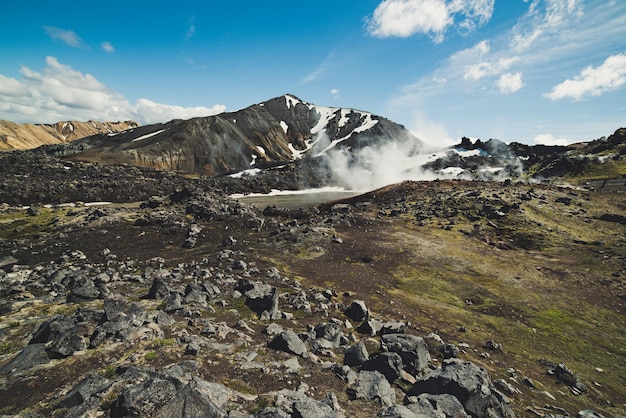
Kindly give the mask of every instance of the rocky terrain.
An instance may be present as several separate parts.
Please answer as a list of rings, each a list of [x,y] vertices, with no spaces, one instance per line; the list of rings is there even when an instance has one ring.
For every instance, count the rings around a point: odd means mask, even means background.
[[[21,150],[36,148],[43,145],[63,144],[72,141],[97,134],[110,134],[136,128],[140,125],[133,121],[113,122],[109,122],[89,121],[85,122],[73,121],[64,121],[51,124],[19,124],[8,121],[0,120],[0,151]]]
[[[316,184],[325,180],[310,162],[294,162],[253,177],[197,177],[146,168],[70,161],[36,151],[0,155],[0,341],[0,415],[30,417],[129,416],[328,417],[376,416],[387,417],[574,417],[622,416],[626,414],[626,325],[624,308],[626,267],[626,200],[620,190],[506,181],[500,182],[449,180],[399,183],[342,201],[290,210],[270,205],[250,206],[230,198],[229,193]]]

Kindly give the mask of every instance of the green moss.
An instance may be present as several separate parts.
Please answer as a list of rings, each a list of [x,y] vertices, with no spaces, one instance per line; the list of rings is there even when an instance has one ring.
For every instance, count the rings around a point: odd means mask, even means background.
[[[173,339],[157,339],[152,342],[152,346],[157,347],[164,347],[171,346],[175,344],[175,340]]]
[[[144,356],[145,360],[150,361],[152,361],[158,358],[158,354],[154,351],[149,351],[151,352],[147,352]]]

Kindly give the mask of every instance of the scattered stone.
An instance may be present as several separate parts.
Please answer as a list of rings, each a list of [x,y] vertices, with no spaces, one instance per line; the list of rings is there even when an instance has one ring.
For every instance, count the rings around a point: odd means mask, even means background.
[[[291,330],[287,330],[280,333],[272,340],[268,343],[268,347],[277,350],[282,351],[300,356],[302,356],[307,353],[307,347],[297,334]]]
[[[0,368],[0,375],[10,373],[19,373],[30,369],[38,365],[50,363],[50,360],[45,349],[45,344],[37,343],[36,344],[26,345],[11,361]]]
[[[512,417],[513,413],[506,397],[495,390],[486,371],[470,362],[457,359],[444,360],[441,368],[428,372],[414,384],[406,396],[417,396],[425,393],[434,395],[447,394],[455,396],[463,405],[466,411],[475,416],[486,416],[490,413],[495,413],[499,416]]]
[[[484,345],[484,348],[494,351],[502,351],[503,348],[501,344],[496,342],[492,340],[488,340]]]
[[[377,371],[361,371],[358,376],[358,384],[356,390],[352,391],[352,396],[356,399],[360,399],[371,400],[378,399],[383,406],[390,406],[396,403],[396,393],[385,376]]]
[[[369,314],[369,312],[366,306],[364,301],[360,300],[357,300],[352,302],[348,308],[344,311],[345,315],[350,319],[357,322],[360,322],[365,320]]]
[[[444,394],[435,395],[426,393],[418,396],[411,396],[407,398],[408,403],[407,408],[419,417],[431,417],[435,418],[442,417],[469,418],[470,417],[466,412],[462,404],[454,395]]]
[[[446,359],[454,358],[458,357],[459,351],[459,350],[455,345],[451,344],[443,344],[445,345],[441,346],[439,350],[445,360]]]
[[[349,366],[358,367],[370,359],[368,352],[364,343],[362,341],[355,345],[354,345],[347,350],[345,354],[343,364]]]
[[[368,371],[375,371],[379,372],[385,376],[391,385],[392,384],[399,379],[402,374],[402,368],[403,364],[402,359],[397,353],[391,352],[386,353],[381,353],[376,355],[369,360],[365,361],[361,366],[361,370]]]
[[[424,338],[412,335],[404,334],[389,334],[381,336],[381,347],[387,351],[399,354],[402,360],[403,367],[408,371],[416,374],[422,372],[428,367],[428,363],[430,359],[430,355],[429,350]]]

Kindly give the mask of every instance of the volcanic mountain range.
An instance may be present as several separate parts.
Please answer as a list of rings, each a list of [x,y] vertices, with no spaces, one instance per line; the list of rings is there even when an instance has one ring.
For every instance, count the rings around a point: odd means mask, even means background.
[[[0,122],[0,148],[9,149],[34,148],[43,144],[46,153],[72,160],[114,164],[124,164],[210,176],[229,174],[251,169],[262,169],[296,162],[299,168],[314,166],[314,180],[307,174],[309,184],[323,183],[322,178],[350,188],[373,188],[384,184],[355,184],[348,178],[361,176],[354,168],[358,166],[376,178],[382,178],[376,170],[397,171],[388,182],[407,179],[458,178],[470,179],[535,178],[563,177],[585,181],[604,180],[606,172],[615,180],[626,174],[626,166],[623,157],[626,153],[626,128],[619,129],[607,138],[566,146],[527,145],[515,142],[508,144],[496,139],[472,141],[466,137],[454,147],[432,151],[406,128],[383,117],[353,109],[317,106],[287,94],[240,110],[217,115],[143,126],[131,121],[106,123],[96,122],[62,122],[52,125],[19,125],[4,121]]]

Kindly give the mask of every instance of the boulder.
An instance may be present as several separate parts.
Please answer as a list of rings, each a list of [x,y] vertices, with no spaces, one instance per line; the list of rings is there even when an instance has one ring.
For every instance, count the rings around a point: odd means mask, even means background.
[[[364,301],[360,300],[357,300],[352,302],[348,308],[344,311],[345,315],[352,320],[358,322],[364,321],[367,317],[369,313]]]
[[[159,276],[154,278],[150,289],[147,297],[150,299],[157,299],[166,298],[170,293],[170,287],[166,282],[164,278]]]
[[[582,410],[577,413],[576,418],[604,418],[604,416],[600,414],[593,410]]]
[[[315,351],[322,348],[334,349],[340,347],[341,338],[343,334],[342,329],[340,324],[330,322],[332,323],[325,323],[319,324],[314,328],[315,336],[315,340],[313,343],[313,347]]]
[[[81,280],[73,286],[70,293],[67,297],[67,303],[80,303],[92,301],[97,299],[101,297],[101,292],[91,279],[85,279]]]
[[[355,345],[354,345],[347,350],[344,356],[344,365],[357,367],[362,365],[362,364],[370,359],[367,349],[364,343],[362,341]]]
[[[45,344],[37,343],[39,344],[34,344],[28,345],[21,350],[11,361],[0,368],[0,375],[10,373],[18,373],[32,368],[41,364],[47,364],[50,360],[45,349]]]
[[[369,319],[364,322],[357,328],[357,332],[371,336],[375,336],[379,334],[383,326],[382,322],[375,319]]]
[[[436,418],[443,417],[470,418],[463,406],[457,398],[451,395],[444,394],[440,395],[424,394],[415,397],[408,397],[409,403],[406,407],[420,417],[431,417]]]
[[[157,418],[181,418],[200,417],[223,418],[229,416],[224,408],[226,403],[223,399],[223,392],[229,391],[224,387],[224,391],[215,392],[213,387],[207,382],[193,380],[183,387],[174,397],[158,410],[154,416]],[[225,396],[227,401],[228,395]],[[214,386],[219,384],[213,384]]]
[[[459,354],[459,350],[455,345],[451,344],[443,344],[445,345],[441,346],[439,350],[442,355],[444,359],[456,358]]]
[[[99,375],[89,375],[83,379],[71,389],[65,397],[59,402],[58,407],[63,408],[71,408],[79,405],[89,400],[92,396],[103,392],[109,389],[113,382]]]
[[[403,366],[411,373],[419,373],[423,371],[428,367],[428,363],[430,359],[430,355],[427,343],[425,342],[424,338],[412,335],[404,334],[389,334],[381,336],[381,344],[384,350],[396,353],[401,357]]]
[[[292,407],[293,411],[292,416],[294,418],[336,418],[337,414],[333,411],[331,407],[325,403],[320,401],[316,401],[311,399],[307,399],[294,402]]]
[[[406,396],[417,396],[423,394],[439,395],[444,394],[452,395],[459,400],[467,412],[476,417],[486,416],[490,410],[506,417],[513,416],[508,400],[505,396],[495,390],[487,372],[470,362],[457,359],[444,360],[442,367],[427,373],[413,385]]]
[[[240,279],[235,289],[247,297],[246,304],[250,309],[259,314],[267,311],[270,315],[274,313],[278,312],[278,298],[279,296],[278,289],[262,282],[247,280],[249,279]]]
[[[421,414],[417,414],[405,406],[396,404],[382,409],[377,415],[377,417],[382,418],[439,418],[434,415]]]
[[[154,416],[155,412],[162,406],[174,398],[177,392],[177,388],[173,382],[157,377],[151,377],[138,384],[126,386],[111,408],[111,412],[110,416],[114,418],[132,415],[139,416]]]
[[[364,362],[361,366],[361,370],[368,371],[375,371],[379,372],[385,376],[391,385],[402,375],[403,366],[402,358],[397,353],[391,352],[381,353]]]
[[[377,371],[364,371],[359,372],[357,387],[352,394],[354,398],[359,399],[371,400],[378,399],[383,406],[390,406],[396,403],[396,394],[394,389],[384,375]]]
[[[268,343],[268,347],[277,350],[297,355],[302,356],[307,353],[307,348],[305,344],[296,333],[290,330],[288,330],[280,333],[273,339]]]

